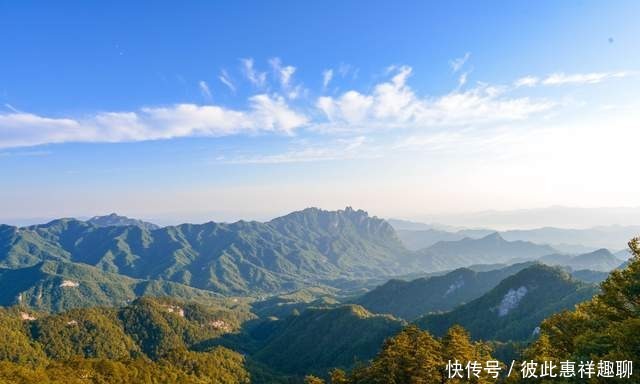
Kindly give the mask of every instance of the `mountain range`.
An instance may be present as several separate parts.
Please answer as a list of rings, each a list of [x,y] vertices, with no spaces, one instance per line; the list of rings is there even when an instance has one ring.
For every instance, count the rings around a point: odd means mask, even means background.
[[[413,320],[428,313],[447,311],[481,296],[496,286],[504,279],[531,265],[531,263],[523,263],[499,269],[483,272],[477,272],[467,268],[460,268],[444,275],[427,278],[421,278],[410,281],[393,279],[361,296],[354,302],[374,313],[387,313],[408,320]]]
[[[500,235],[507,241],[526,241],[538,244],[546,244],[564,253],[587,253],[602,248],[613,250],[626,250],[628,240],[640,234],[640,226],[629,226],[613,225],[611,226],[601,226],[584,229],[574,229],[547,227],[532,229],[499,231]],[[429,247],[440,241],[454,241],[469,238],[478,239],[496,231],[488,229],[464,229],[436,224],[432,225],[398,220],[389,220],[396,230],[400,239],[409,250],[417,250]]]
[[[567,273],[558,268],[551,267],[541,264],[535,264],[503,280],[494,288],[482,296],[447,313],[427,315],[415,321],[418,325],[436,335],[442,335],[454,324],[460,325],[469,331],[473,338],[485,340],[510,341],[525,341],[536,335],[538,325],[548,316],[566,309],[572,309],[576,304],[590,299],[598,290],[597,286],[575,280]]]
[[[136,279],[169,281],[225,294],[241,294],[292,290],[323,279],[352,278],[390,275],[410,271],[402,262],[408,253],[389,224],[360,210],[347,209],[333,212],[310,208],[262,223],[241,221],[229,224],[225,223],[185,224],[154,229],[137,221],[130,226],[119,220],[117,226],[100,226],[92,222],[105,223],[105,218],[93,220],[59,219],[46,224],[20,228],[6,225],[0,225],[0,268],[22,268],[36,265],[44,261],[70,262],[93,266],[104,272],[115,273]]]
[[[539,261],[552,266],[567,266],[574,270],[584,270],[586,269],[596,271],[608,272],[619,267],[624,261],[617,257],[608,250],[606,249],[600,249],[593,252],[574,256],[561,254],[554,254],[546,255],[538,259]]]
[[[59,219],[45,224],[22,227],[0,225],[0,303],[7,305],[21,303],[37,309],[59,311],[79,306],[121,305],[143,295],[162,296],[170,295],[187,300],[213,300],[219,295],[268,295],[289,292],[312,286],[350,290],[355,293],[360,287],[375,287],[394,276],[439,274],[474,265],[477,272],[503,268],[512,263],[539,260],[549,264],[567,266],[574,270],[609,271],[623,262],[606,251],[572,257],[561,254],[550,246],[523,241],[507,241],[499,233],[493,232],[481,238],[439,241],[424,249],[412,252],[406,249],[390,224],[363,211],[350,208],[333,212],[310,208],[264,222],[252,222],[185,224],[160,228],[150,223],[113,214],[87,220]],[[422,313],[401,313],[394,309],[381,307],[375,309],[409,318],[431,311],[453,308],[436,303],[443,298],[438,294],[417,307]],[[269,308],[277,314],[288,313],[299,303]],[[602,276],[586,271],[581,275],[594,281],[601,280]],[[474,297],[462,295],[454,303],[466,302]]]
[[[505,263],[516,260],[533,260],[548,254],[558,253],[553,247],[522,241],[509,242],[502,238],[500,234],[495,232],[479,239],[467,238],[455,241],[440,241],[425,249],[415,252],[415,262],[424,270],[432,271],[447,270],[478,264],[484,264]]]

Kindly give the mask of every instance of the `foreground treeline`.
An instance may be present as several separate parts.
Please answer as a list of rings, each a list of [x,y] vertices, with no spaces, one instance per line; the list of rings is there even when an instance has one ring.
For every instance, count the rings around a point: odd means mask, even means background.
[[[9,309],[0,309],[0,383],[217,383],[249,383],[250,378],[245,366],[245,360],[240,354],[220,346],[197,352],[191,349],[198,343],[218,336],[234,327],[234,320],[196,304],[181,305],[170,301],[143,298],[121,309],[110,309],[98,308],[73,310],[57,315],[47,315],[30,312],[16,307]]]
[[[591,300],[578,305],[575,310],[562,312],[552,316],[542,323],[540,336],[525,353],[527,358],[538,361],[551,361],[557,364],[561,361],[621,361],[630,360],[637,364],[640,360],[640,239],[635,239],[629,243],[633,256],[628,266],[624,269],[613,271],[601,285],[601,292]],[[639,382],[640,374],[635,366],[636,371],[631,379],[604,378],[595,378],[589,381],[594,383],[629,382]]]
[[[559,366],[561,361],[585,362],[612,361],[640,361],[640,241],[636,239],[629,244],[633,257],[625,269],[614,271],[601,285],[601,292],[592,299],[577,306],[575,310],[561,312],[543,321],[539,338],[522,352],[521,360],[536,362],[541,365],[547,362]],[[467,332],[459,326],[453,326],[441,340],[414,326],[410,326],[385,342],[380,352],[370,363],[358,366],[349,372],[338,369],[333,370],[328,381],[333,384],[372,384],[376,383],[417,384],[470,382],[474,383],[497,382],[565,382],[585,383],[638,382],[638,372],[630,378],[598,377],[596,373],[588,379],[577,376],[570,378],[523,378],[521,371],[517,368],[508,379],[504,374],[497,380],[487,376],[450,379],[446,368],[448,360],[464,362],[474,361],[486,367],[486,361],[493,360],[489,344],[470,341]],[[321,384],[326,380],[310,375],[305,378],[307,384]]]
[[[461,361],[475,361],[484,366],[489,361],[494,361],[489,345],[482,342],[471,342],[468,334],[462,327],[456,326],[452,327],[442,339],[435,338],[425,331],[420,330],[417,326],[411,325],[402,330],[399,334],[385,341],[381,351],[370,364],[359,366],[348,373],[340,369],[332,370],[330,381],[334,384],[369,383],[447,383],[448,377],[446,366],[449,359]],[[307,384],[324,383],[322,379],[310,375],[305,378]],[[495,381],[487,378],[481,378],[472,382],[481,383],[487,383]]]

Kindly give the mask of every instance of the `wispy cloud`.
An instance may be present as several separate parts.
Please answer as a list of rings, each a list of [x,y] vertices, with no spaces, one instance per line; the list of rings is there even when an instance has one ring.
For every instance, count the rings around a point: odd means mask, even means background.
[[[259,87],[263,87],[266,85],[266,81],[267,73],[258,71],[254,67],[254,60],[251,58],[240,59],[242,66],[243,72],[245,76],[254,86]]]
[[[289,88],[292,77],[296,70],[295,66],[287,65],[283,65],[281,59],[276,57],[269,60],[269,63],[278,78],[280,83],[283,88]]]
[[[455,73],[461,70],[469,59],[471,55],[471,53],[470,52],[466,52],[463,57],[457,58],[450,61],[450,66],[453,72]]]
[[[631,73],[622,71],[623,72],[604,72],[582,73],[572,74],[558,73],[552,74],[542,80],[542,84],[547,85],[581,84],[594,84],[615,78],[623,78],[631,75]]]
[[[22,151],[4,152],[0,152],[0,158],[5,157],[39,157],[48,156],[52,154],[52,152],[50,151],[46,151],[43,150],[39,151]]]
[[[227,71],[223,69],[218,77],[219,80],[227,87],[228,87],[231,92],[235,93],[236,91],[236,87],[233,82]]]
[[[296,99],[306,92],[302,84],[294,84],[293,76],[296,71],[296,67],[289,65],[284,65],[279,58],[271,58],[269,62],[278,81],[282,92],[288,99]]]
[[[340,63],[340,64],[337,69],[337,73],[343,78],[345,78],[349,77],[353,79],[357,79],[359,72],[359,68],[354,67],[353,65],[345,63]]]
[[[215,161],[230,164],[273,164],[292,163],[341,160],[359,158],[375,158],[381,156],[381,152],[374,147],[370,146],[366,146],[367,140],[363,135],[350,138],[342,139],[338,139],[328,143],[302,144],[297,148],[288,150],[281,153],[250,156],[240,156],[228,158],[224,157],[218,157]]]
[[[5,103],[4,106],[9,110],[15,113],[21,113],[21,111],[20,111],[14,107],[10,104],[9,103]]]
[[[331,81],[333,77],[334,71],[333,73],[333,69],[327,69],[322,72],[323,84],[323,88],[326,89]]]
[[[514,86],[517,87],[531,87],[537,85],[539,82],[539,78],[534,76],[526,76],[518,79],[514,82]]]
[[[468,72],[464,72],[459,76],[458,83],[458,88],[460,88],[464,86],[467,82],[468,76]]]
[[[212,95],[209,86],[206,81],[202,80],[198,83],[200,91],[202,95],[205,99],[206,100],[210,102],[212,99]]]

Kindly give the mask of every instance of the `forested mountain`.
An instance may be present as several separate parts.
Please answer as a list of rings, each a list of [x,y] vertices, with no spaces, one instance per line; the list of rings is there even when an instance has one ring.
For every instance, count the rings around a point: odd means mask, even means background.
[[[44,261],[30,267],[15,269],[0,268],[0,306],[22,305],[32,309],[50,312],[57,312],[73,308],[97,306],[119,306],[124,305],[141,296],[167,296],[190,301],[218,302],[223,301],[221,296],[213,292],[194,288],[170,281],[133,279],[122,275],[106,272],[94,267],[78,263],[59,261]]]
[[[231,314],[192,304],[183,304],[172,301],[142,299],[120,309],[78,309],[56,315],[29,312],[16,308],[0,310],[0,382],[21,383],[142,383],[151,382],[212,383],[250,383],[250,374],[245,366],[245,359],[239,354],[222,347],[217,347],[207,352],[196,352],[190,349],[195,343],[230,331],[238,326],[240,320]]]
[[[598,290],[596,286],[574,280],[568,272],[585,281],[601,281],[606,273],[582,267],[606,270],[623,262],[606,250],[575,256],[563,256],[548,246],[521,241],[509,242],[496,233],[481,238],[439,242],[417,252],[407,251],[389,223],[349,208],[334,212],[308,208],[264,223],[254,222],[188,224],[154,229],[139,223],[100,220],[96,222],[64,219],[25,228],[0,226],[0,305],[15,307],[0,310],[0,382],[55,383],[107,382],[262,383],[298,383],[304,374],[326,375],[332,368],[342,368],[331,374],[335,383],[385,382],[423,375],[436,383],[443,379],[442,363],[449,355],[483,360],[490,358],[489,343],[534,341],[542,321],[542,336],[527,354],[547,349],[544,337],[567,337],[579,351],[561,350],[557,356],[578,356],[594,346],[584,342],[584,334],[556,335],[555,321],[569,322],[572,330],[583,332],[578,316],[593,316],[593,327],[605,333],[614,331],[601,325],[602,315],[595,303],[578,307],[578,315],[554,315],[592,297]],[[598,300],[632,300],[634,286],[623,282],[637,277],[627,270],[613,272]],[[628,337],[635,331],[634,316],[621,315],[621,336]],[[516,260],[539,260],[563,266],[566,270],[531,262],[509,265]],[[411,281],[387,278],[393,274],[411,276]],[[610,304],[618,311],[629,306],[622,302]],[[414,320],[423,330],[405,324]],[[375,287],[360,297],[353,294]],[[472,342],[469,337],[492,342]]]
[[[449,311],[461,304],[468,302],[481,296],[496,286],[504,279],[531,265],[530,263],[523,263],[499,269],[483,272],[478,272],[465,268],[458,269],[444,275],[418,279],[410,281],[396,280],[391,280],[360,297],[355,302],[375,313],[388,313],[404,319],[411,320],[431,312]]]
[[[554,249],[548,246],[521,241],[510,242],[505,240],[496,232],[479,239],[465,238],[458,241],[441,241],[423,250],[416,252],[416,263],[426,270],[431,271],[448,270],[478,264],[485,264],[504,263],[516,260],[533,260],[548,254],[557,253]]]
[[[383,220],[369,216],[366,212],[349,208],[332,212],[311,208],[281,217],[265,223],[253,222],[186,224],[150,230],[137,225],[100,227],[87,222],[70,219],[60,219],[46,224],[22,228],[0,225],[0,267],[19,268],[35,265],[45,260],[66,261],[91,265],[107,272],[117,273],[138,279],[161,279],[222,293],[274,292],[293,289],[323,279],[366,277],[406,272],[408,268],[402,265],[407,252],[395,235],[393,228]]]
[[[398,332],[405,323],[390,316],[372,314],[360,306],[354,305],[345,305],[334,308],[310,308],[301,313],[270,324],[268,328],[264,326],[258,331],[254,331],[254,335],[262,339],[262,347],[252,356],[257,360],[271,367],[276,367],[284,373],[304,374],[306,372],[324,372],[333,367],[351,368],[357,361],[365,361],[373,357],[384,340]]]
[[[635,364],[640,358],[640,300],[640,242],[636,239],[629,244],[633,257],[625,269],[615,270],[601,285],[601,292],[592,299],[579,305],[573,310],[561,312],[550,317],[542,323],[540,336],[525,354],[525,358],[537,361],[578,361],[585,356],[594,361],[631,361]],[[634,371],[630,379],[612,379],[606,378],[596,382],[637,382],[637,372]]]
[[[101,216],[95,216],[86,221],[91,224],[99,227],[114,226],[137,226],[147,230],[154,230],[160,228],[158,225],[140,220],[118,215],[115,213],[110,213],[112,214]]]
[[[458,324],[466,328],[474,339],[506,341],[521,341],[531,339],[535,334],[535,330],[546,317],[566,309],[570,309],[580,302],[590,299],[597,291],[596,286],[576,281],[568,274],[560,269],[539,264],[535,264],[502,281],[499,285],[479,298],[459,307],[448,313],[428,315],[418,320],[417,324],[437,335],[443,335],[453,324]]]

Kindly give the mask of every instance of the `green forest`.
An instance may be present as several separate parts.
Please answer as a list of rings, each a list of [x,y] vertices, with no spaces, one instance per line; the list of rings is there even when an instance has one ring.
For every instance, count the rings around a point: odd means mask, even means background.
[[[357,305],[310,309],[281,321],[261,321],[246,334],[240,330],[243,323],[254,323],[258,320],[240,304],[237,308],[223,308],[167,299],[140,298],[128,305],[118,308],[99,307],[75,309],[55,314],[44,313],[17,306],[0,310],[0,383],[247,383],[251,382],[312,383],[424,383],[463,382],[449,379],[445,368],[448,360],[473,361],[483,364],[495,360],[494,349],[501,346],[491,340],[476,341],[463,326],[453,325],[439,337],[418,326],[421,322],[410,324],[390,316],[374,315]],[[576,307],[550,316],[542,322],[539,335],[533,343],[513,349],[512,356],[530,361],[595,360],[637,360],[640,356],[640,302],[640,250],[638,239],[629,243],[634,257],[625,269],[616,270],[601,284],[599,293]],[[515,382],[523,380],[516,371],[510,378],[500,377],[500,381]],[[496,382],[494,378],[485,375],[470,382]],[[613,382],[611,378],[594,378],[588,382]],[[361,361],[348,361],[352,355],[362,356]],[[508,362],[500,362],[501,369]]]

